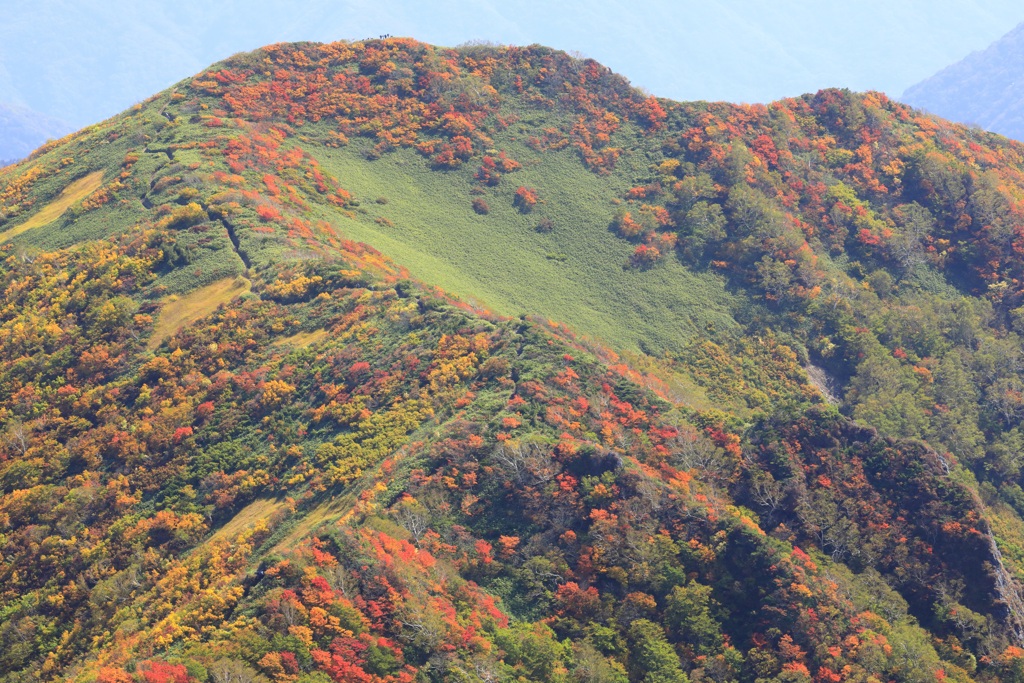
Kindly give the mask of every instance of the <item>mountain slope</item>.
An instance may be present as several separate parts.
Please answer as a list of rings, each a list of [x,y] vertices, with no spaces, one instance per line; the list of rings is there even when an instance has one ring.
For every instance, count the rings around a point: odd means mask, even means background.
[[[642,95],[599,64],[540,47],[443,49],[393,38],[362,43],[276,45],[228,60],[121,115],[37,151],[30,159],[0,172],[0,415],[0,669],[7,680],[159,681],[312,680],[1010,680],[1024,666],[1024,493],[1021,489],[1020,197],[1024,196],[1024,147],[928,117],[878,95],[828,91],[763,107],[671,102]],[[831,406],[810,378],[841,395],[842,406]]]
[[[950,119],[976,125],[1018,140],[1024,139],[1024,103],[1019,93],[1020,74],[1024,68],[1024,23],[985,49],[971,54],[960,61],[947,67],[927,79],[908,88],[901,97],[903,101]]]

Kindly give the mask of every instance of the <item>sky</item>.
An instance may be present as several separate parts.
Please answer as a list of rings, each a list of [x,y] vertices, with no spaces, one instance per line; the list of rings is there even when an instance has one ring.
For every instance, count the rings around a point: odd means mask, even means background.
[[[1024,4],[1017,0],[579,0],[439,0],[306,0],[299,2],[265,0],[0,0],[0,102],[29,108],[78,127],[106,118],[234,53],[281,41],[359,39],[387,33],[450,46],[476,40],[518,44],[540,43],[595,58],[655,95],[680,100],[698,99],[763,102],[829,87],[881,90],[897,98],[903,90],[973,51],[982,49],[1024,20]]]

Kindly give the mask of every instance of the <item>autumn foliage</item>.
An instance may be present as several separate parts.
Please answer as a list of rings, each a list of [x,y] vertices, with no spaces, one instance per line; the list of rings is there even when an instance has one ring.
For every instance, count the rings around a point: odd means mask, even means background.
[[[116,150],[100,193],[68,210],[48,235],[80,235],[123,211],[131,224],[57,249],[11,239],[0,248],[0,672],[14,681],[74,678],[102,683],[517,681],[1017,681],[1024,671],[1024,611],[1019,598],[1021,487],[1021,216],[1024,152],[1015,144],[932,119],[879,95],[829,91],[768,105],[678,104],[643,95],[598,63],[539,47],[434,48],[405,38],[355,43],[277,45],[230,59],[130,113],[47,150],[0,176],[0,229],[14,229],[80,171],[74,158]],[[407,228],[355,193],[321,150],[358,147],[358,163],[415,163],[417,172],[460,189],[459,207],[481,226],[513,214],[523,239],[554,240],[571,233],[545,215],[560,195],[535,169],[550,154],[607,188],[605,238],[628,278],[672,278],[685,267],[721,281],[735,301],[735,329],[704,329],[676,353],[619,355],[551,320],[497,317],[418,282],[374,248],[345,239],[345,228],[362,215],[396,233]],[[235,299],[175,327],[162,318],[170,304],[228,276],[245,280]],[[545,123],[531,127],[517,117],[526,111]]]

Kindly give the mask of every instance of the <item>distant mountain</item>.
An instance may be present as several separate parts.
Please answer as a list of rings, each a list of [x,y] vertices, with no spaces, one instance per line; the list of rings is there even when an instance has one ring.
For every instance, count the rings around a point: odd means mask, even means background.
[[[901,99],[905,102],[943,117],[969,124],[976,124],[986,129],[1017,139],[1024,140],[1024,91],[1020,87],[1024,79],[1024,22],[983,51],[975,52],[965,58],[906,90]]]
[[[0,103],[0,167],[26,156],[49,139],[62,136],[72,131],[72,127],[65,123],[26,108]]]

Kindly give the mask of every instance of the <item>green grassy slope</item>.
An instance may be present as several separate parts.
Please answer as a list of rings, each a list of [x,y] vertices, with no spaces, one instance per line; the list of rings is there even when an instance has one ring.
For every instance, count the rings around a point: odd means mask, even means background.
[[[619,197],[642,177],[655,157],[643,135],[628,126],[615,139],[626,151],[610,175],[598,175],[581,166],[575,149],[538,153],[521,142],[526,133],[563,122],[561,116],[524,107],[519,113],[529,120],[494,137],[494,145],[524,165],[484,196],[491,210],[486,216],[474,212],[471,202],[476,164],[441,173],[413,150],[400,149],[368,162],[369,142],[357,139],[342,148],[330,148],[316,143],[323,126],[307,126],[297,143],[360,200],[353,220],[331,207],[316,207],[311,214],[334,225],[342,236],[369,244],[409,269],[411,276],[503,316],[534,315],[568,325],[577,333],[617,349],[657,354],[682,351],[696,335],[736,329],[732,311],[737,303],[717,274],[693,272],[673,258],[647,272],[628,267],[632,247],[610,229]],[[154,179],[180,173],[201,160],[194,150],[175,151],[173,160],[160,150],[203,140],[210,134],[204,126],[180,118],[170,127],[155,119],[156,110],[169,104],[164,96],[138,114],[140,135],[150,137],[137,167]],[[137,199],[126,195],[122,201],[82,215],[74,212],[50,225],[11,238],[19,243],[47,249],[64,247],[131,227],[140,208]],[[83,156],[97,164],[110,163],[119,153],[97,141],[77,140]],[[514,191],[521,185],[538,188],[541,202],[526,215],[513,206]],[[213,259],[196,285],[238,273]],[[174,292],[192,286],[178,275],[164,285]],[[536,229],[542,219],[553,221],[553,231],[544,233]],[[217,237],[215,247],[227,248],[226,241]]]
[[[646,161],[641,154],[623,160],[612,175],[599,176],[581,167],[575,150],[540,155],[508,139],[494,142],[525,164],[485,197],[491,212],[479,215],[471,207],[472,168],[439,173],[415,152],[401,150],[368,163],[357,143],[340,149],[319,149],[312,153],[362,201],[367,214],[340,226],[351,238],[371,244],[409,269],[412,276],[504,315],[533,314],[567,324],[577,332],[617,348],[649,351],[680,350],[696,334],[735,326],[730,309],[733,302],[719,276],[692,272],[674,260],[647,273],[627,267],[633,248],[609,230],[616,206],[611,202],[632,185],[634,171]],[[513,206],[513,194],[519,185],[540,188],[542,203],[524,215]],[[555,223],[550,234],[535,229],[543,217]],[[368,200],[384,196],[386,205]],[[394,225],[374,220],[381,217]]]

